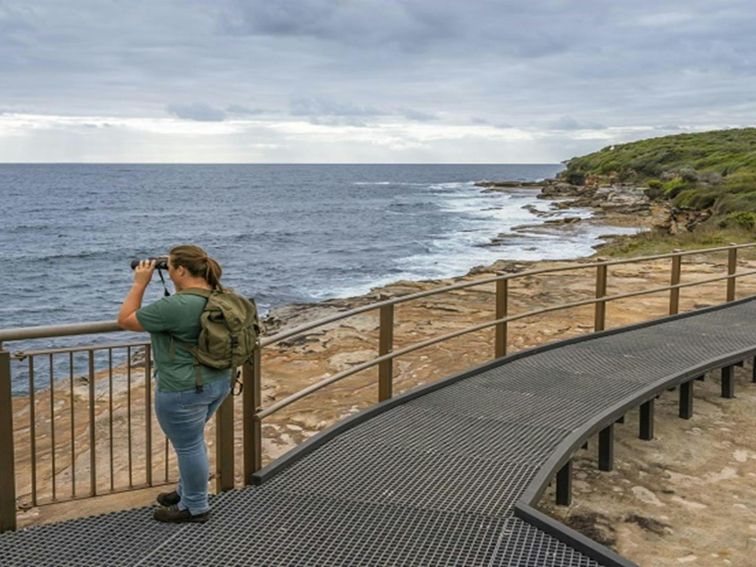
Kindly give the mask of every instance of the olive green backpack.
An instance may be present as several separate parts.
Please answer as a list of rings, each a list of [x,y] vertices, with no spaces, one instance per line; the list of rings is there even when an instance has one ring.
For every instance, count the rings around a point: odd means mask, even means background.
[[[202,391],[201,365],[219,369],[235,369],[252,360],[255,351],[259,346],[261,327],[254,299],[242,297],[229,289],[217,290],[208,290],[193,288],[176,293],[195,295],[206,298],[207,302],[200,316],[201,329],[196,346],[174,338],[175,343],[191,353],[194,359],[195,373],[195,385],[198,391]]]

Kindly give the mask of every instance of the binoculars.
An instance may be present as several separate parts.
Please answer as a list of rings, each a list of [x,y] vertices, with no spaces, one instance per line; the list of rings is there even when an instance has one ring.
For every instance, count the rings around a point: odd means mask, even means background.
[[[156,265],[156,269],[161,270],[168,270],[168,256],[161,256],[157,257],[151,257],[146,260],[155,261]],[[133,271],[139,264],[141,260],[137,258],[136,260],[132,260],[130,266]]]

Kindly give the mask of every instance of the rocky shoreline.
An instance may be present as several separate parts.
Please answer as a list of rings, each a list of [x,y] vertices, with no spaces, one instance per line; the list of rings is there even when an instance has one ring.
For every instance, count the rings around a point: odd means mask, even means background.
[[[585,185],[574,185],[558,179],[547,179],[540,182],[480,181],[475,184],[486,191],[495,192],[506,192],[515,189],[539,190],[538,198],[553,200],[552,211],[543,211],[531,206],[527,207],[530,212],[542,218],[548,218],[560,210],[576,207],[590,209],[594,214],[587,219],[579,217],[569,217],[545,221],[546,224],[571,224],[584,221],[622,226],[628,226],[639,222],[641,226],[660,229],[670,234],[692,231],[696,226],[711,217],[711,211],[675,208],[665,203],[652,200],[647,193],[647,187],[633,184],[617,183],[604,183],[598,178],[589,178]],[[524,225],[513,230],[530,229],[538,225]]]
[[[550,210],[542,210],[532,205],[524,205],[524,209],[544,220],[540,223],[517,225],[508,232],[500,233],[484,246],[496,247],[524,234],[558,234],[573,225],[588,223],[596,227],[607,226],[635,227],[641,230],[661,229],[674,231],[673,211],[665,205],[652,202],[640,187],[621,185],[599,186],[592,187],[572,185],[555,179],[547,179],[542,181],[530,182],[505,180],[501,181],[482,180],[473,184],[486,192],[496,192],[507,193],[513,190],[523,189],[538,191],[537,198],[552,201]],[[265,321],[266,328],[270,334],[343,311],[377,301],[386,294],[385,288],[377,288],[361,296],[334,299],[313,303],[301,303],[272,308]],[[517,271],[533,262],[518,262],[503,258],[491,264],[472,267],[468,272],[467,276],[494,271]],[[589,210],[591,215],[555,218],[561,211],[577,207]],[[420,280],[424,284],[438,284],[445,281],[456,281],[466,276],[461,274],[447,280]],[[600,236],[603,241],[594,248],[598,250],[617,236],[609,234]],[[412,282],[399,281],[384,287],[389,288],[395,285],[411,285]]]

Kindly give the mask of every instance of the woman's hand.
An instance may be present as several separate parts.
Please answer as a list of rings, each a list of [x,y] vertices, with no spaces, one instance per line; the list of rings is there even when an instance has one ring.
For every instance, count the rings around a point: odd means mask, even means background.
[[[156,263],[154,260],[141,260],[139,264],[134,271],[134,283],[146,287],[151,281],[155,269]]]
[[[122,305],[118,316],[117,323],[123,329],[134,331],[143,331],[144,329],[136,316],[136,312],[141,306],[143,295],[152,278],[156,263],[154,260],[141,260],[134,271],[134,283]]]

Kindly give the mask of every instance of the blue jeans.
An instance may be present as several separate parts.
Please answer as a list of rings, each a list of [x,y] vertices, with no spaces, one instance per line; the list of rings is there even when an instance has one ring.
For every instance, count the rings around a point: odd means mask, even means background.
[[[155,411],[159,424],[171,443],[177,456],[179,468],[179,480],[177,491],[181,499],[177,507],[182,510],[187,509],[194,515],[203,513],[209,510],[208,499],[208,484],[209,468],[207,450],[204,435],[205,424],[209,420],[230,391],[230,380],[220,379],[204,384],[202,393],[194,389],[177,392],[165,392],[157,391],[155,397]]]

